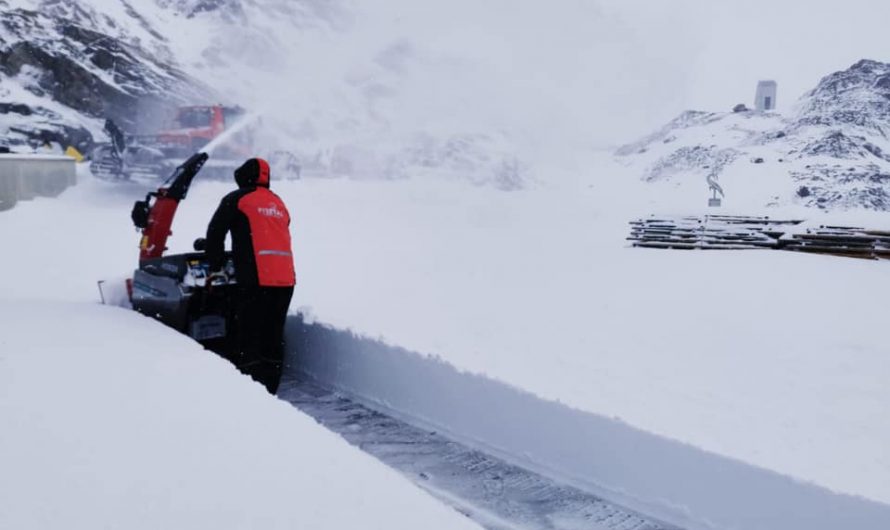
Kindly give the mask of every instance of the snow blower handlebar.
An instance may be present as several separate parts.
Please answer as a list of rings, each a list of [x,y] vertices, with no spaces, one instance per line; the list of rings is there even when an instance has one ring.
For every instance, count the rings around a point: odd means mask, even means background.
[[[157,191],[149,193],[143,201],[137,201],[134,205],[131,215],[134,225],[143,231],[140,243],[140,261],[161,257],[166,249],[166,241],[172,233],[170,230],[179,202],[185,198],[192,181],[209,157],[206,153],[196,153],[176,169]]]

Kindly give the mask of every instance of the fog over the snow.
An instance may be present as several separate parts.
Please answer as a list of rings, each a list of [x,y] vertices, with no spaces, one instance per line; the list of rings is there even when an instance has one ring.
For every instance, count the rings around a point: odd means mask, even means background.
[[[76,3],[110,16],[109,23],[126,25],[131,36],[160,56],[173,56],[185,70],[217,90],[221,99],[257,110],[287,131],[277,137],[299,138],[300,144],[363,143],[373,150],[385,150],[420,132],[441,138],[456,134],[483,134],[505,138],[522,155],[551,160],[578,148],[613,147],[642,136],[686,109],[727,110],[741,101],[751,105],[757,80],[774,78],[779,84],[779,108],[787,109],[822,77],[865,58],[890,61],[890,41],[885,39],[890,3],[880,0],[790,0],[555,0],[551,2],[477,0],[360,2],[356,0],[227,0],[218,11],[184,15],[202,3],[197,0],[156,0],[135,5],[117,0],[80,0]],[[65,4],[38,0],[9,0],[11,4],[39,10]],[[130,7],[137,9],[140,19],[129,19]],[[164,36],[150,32],[141,20],[146,21]],[[170,6],[183,6],[179,16]]]
[[[217,93],[210,99],[239,104],[263,116],[264,146],[299,151],[300,156],[344,146],[366,150],[356,158],[406,159],[405,149],[427,149],[440,155],[448,141],[462,142],[473,165],[494,165],[513,156],[539,168],[572,159],[581,164],[592,149],[613,148],[642,137],[687,109],[725,111],[742,102],[751,105],[757,80],[774,78],[779,84],[778,108],[785,110],[824,76],[866,58],[890,60],[884,25],[890,18],[890,2],[871,0],[828,1],[708,0],[556,0],[549,2],[478,0],[359,2],[355,0],[230,0],[220,10],[187,15],[198,0],[157,0],[136,5],[140,18],[131,18],[122,0],[78,0],[126,28],[126,34],[160,57],[168,57]],[[38,9],[48,4],[39,0],[12,0],[12,4]]]
[[[872,0],[785,2],[762,0],[677,0],[669,2],[646,0],[560,0],[544,3],[503,0],[454,0],[434,3],[394,0],[381,4],[344,3],[331,17],[333,30],[294,30],[274,11],[246,8],[247,36],[222,35],[220,40],[228,49],[213,55],[214,61],[253,67],[249,82],[234,75],[231,90],[241,98],[272,107],[293,126],[298,117],[329,115],[329,120],[311,120],[318,136],[331,133],[317,127],[335,122],[341,134],[351,120],[365,124],[350,134],[357,140],[418,131],[505,131],[522,145],[543,148],[572,144],[611,147],[639,136],[686,109],[725,110],[742,101],[751,104],[758,79],[778,80],[780,108],[787,108],[822,77],[866,57],[881,60],[890,58],[885,26],[890,17],[890,3]],[[257,71],[267,71],[268,78],[258,77]]]

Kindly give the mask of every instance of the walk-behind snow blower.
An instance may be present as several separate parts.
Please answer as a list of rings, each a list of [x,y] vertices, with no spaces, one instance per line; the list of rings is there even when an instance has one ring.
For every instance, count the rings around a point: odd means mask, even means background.
[[[146,198],[135,203],[131,214],[134,225],[141,231],[139,266],[126,287],[134,309],[190,336],[211,350],[228,358],[235,345],[233,326],[235,277],[231,254],[227,253],[222,273],[211,274],[203,249],[204,240],[199,238],[194,243],[195,252],[182,254],[164,255],[173,220],[179,204],[186,196],[192,181],[209,158],[206,153],[196,153],[177,168],[157,191],[149,193]]]

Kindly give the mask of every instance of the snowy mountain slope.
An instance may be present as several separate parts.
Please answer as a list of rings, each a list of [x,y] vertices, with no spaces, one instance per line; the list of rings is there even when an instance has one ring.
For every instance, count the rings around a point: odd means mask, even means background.
[[[43,100],[28,99],[28,117],[8,110],[2,116],[4,143],[16,145],[47,139],[88,149],[89,139],[103,136],[94,120],[111,116],[131,132],[150,131],[160,125],[171,106],[184,102],[225,102],[242,104],[262,117],[262,150],[284,149],[299,154],[306,169],[327,175],[400,179],[414,173],[434,174],[512,189],[522,185],[527,167],[518,157],[519,149],[507,134],[437,114],[443,103],[450,106],[451,94],[433,98],[417,90],[427,90],[433,74],[438,81],[454,83],[452,72],[469,66],[385,33],[389,23],[377,22],[380,26],[355,25],[356,7],[342,2],[227,2],[161,1],[136,4],[121,0],[86,0],[73,4],[51,0],[21,0],[0,4],[6,24],[0,46],[4,49],[3,101],[19,106],[27,104],[17,95],[26,90]],[[430,119],[443,123],[431,126]]]
[[[85,151],[101,134],[100,121],[108,116],[116,119],[132,130],[138,124],[147,128],[159,110],[186,101],[206,98],[209,90],[179,68],[168,47],[166,38],[127,1],[98,3],[78,2],[74,3],[55,0],[3,0],[0,4],[0,97],[4,103],[15,107],[0,108],[0,133],[3,143],[15,146],[34,141],[53,141],[63,146],[74,145]]]
[[[643,172],[643,179],[649,181],[671,180],[685,186],[701,185],[702,197],[706,196],[705,176],[718,178],[727,193],[727,204],[757,206],[794,203],[826,209],[859,207],[880,210],[890,210],[890,68],[888,64],[863,59],[846,70],[829,75],[799,100],[793,111],[787,114],[750,111],[727,113],[687,112],[646,138],[616,151],[627,163]],[[753,205],[743,202],[754,194]]]
[[[83,115],[45,95],[38,95],[24,87],[36,85],[35,78],[39,76],[38,72],[27,67],[15,78],[0,78],[0,146],[21,150],[21,146],[40,145],[47,141],[56,143],[60,146],[73,146],[84,152],[88,152],[95,138],[101,135],[102,124],[100,120]]]

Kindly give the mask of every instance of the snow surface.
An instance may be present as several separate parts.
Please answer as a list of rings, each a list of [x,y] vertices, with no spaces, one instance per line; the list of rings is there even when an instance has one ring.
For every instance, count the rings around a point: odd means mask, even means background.
[[[126,310],[99,305],[94,280],[96,271],[113,268],[123,273],[133,265],[112,256],[132,254],[134,232],[114,229],[127,225],[123,194],[103,197],[89,180],[57,201],[38,199],[5,213],[0,224],[4,246],[4,279],[0,291],[0,390],[0,528],[100,528],[405,528],[477,528],[468,519],[443,505],[387,467],[354,448],[288,404],[275,399],[220,358],[156,322]],[[105,207],[83,200],[86,189]]]
[[[441,358],[460,369],[483,374],[578,409],[617,418],[637,428],[837,491],[890,504],[890,429],[883,420],[890,412],[890,363],[883,335],[884,302],[890,294],[890,272],[885,263],[767,251],[679,252],[630,249],[624,241],[629,218],[659,210],[658,203],[691,204],[689,189],[673,194],[632,181],[604,186],[592,178],[566,178],[548,188],[508,193],[425,179],[390,182],[307,180],[273,185],[291,207],[299,283],[294,302],[320,321]],[[135,187],[87,180],[55,201],[37,199],[4,215],[1,240],[17,254],[1,281],[4,298],[83,302],[96,299],[95,280],[121,278],[134,266],[137,238],[126,217],[130,202],[143,193]],[[188,251],[193,238],[203,234],[210,213],[229,185],[198,181],[182,207],[171,240],[171,251]],[[887,222],[879,213],[853,212],[828,218],[811,211],[772,209],[769,215],[808,216],[811,222],[853,223],[880,228]],[[599,171],[621,177],[623,168],[606,158],[597,160]]]
[[[313,180],[275,185],[293,210],[299,284],[294,303],[323,322],[446,360],[459,369],[482,374],[577,409],[615,418],[637,428],[833,490],[890,504],[890,358],[883,331],[890,276],[886,263],[769,252],[662,252],[626,248],[627,220],[652,213],[699,214],[707,195],[703,183],[639,185],[640,173],[588,152],[589,145],[618,144],[690,107],[722,110],[751,97],[757,78],[778,78],[780,101],[789,101],[828,72],[887,49],[882,26],[889,4],[854,0],[839,10],[835,2],[809,2],[805,21],[796,4],[685,1],[657,6],[638,0],[592,4],[565,0],[558,8],[466,0],[429,8],[408,2],[320,16],[310,10],[264,10],[251,1],[233,20],[217,14],[185,15],[140,4],[145,19],[169,32],[171,56],[230,98],[264,114],[264,127],[293,148],[348,159],[343,175],[413,179],[391,181]],[[0,284],[5,315],[40,300],[50,316],[62,301],[87,319],[97,279],[122,278],[135,266],[137,238],[128,221],[129,205],[146,190],[87,180],[54,201],[37,199],[0,216],[0,236],[7,258]],[[812,221],[886,228],[886,215],[852,212],[830,216],[790,207],[763,210],[764,195],[776,193],[769,172],[745,168],[726,177],[733,191],[722,213],[806,217]],[[228,185],[197,182],[174,227],[173,251],[188,250]],[[535,183],[510,194],[462,185],[515,160]],[[100,12],[109,0],[90,0]]]
[[[556,401],[548,400],[484,375],[462,372],[445,361],[325,325],[294,317],[288,321],[289,366],[303,378],[307,376],[387,414],[518,465],[622,506],[622,515],[630,509],[686,530],[742,529],[781,530],[804,528],[811,530],[834,530],[841,528],[884,530],[890,525],[890,505],[841,494],[775,472],[636,428],[618,418],[584,411]],[[423,458],[405,460],[403,451],[387,451],[376,445],[368,450],[373,454],[385,453],[384,461],[396,460],[396,468],[425,464]],[[499,480],[502,474],[488,465],[477,465],[473,487]],[[563,506],[572,506],[571,495],[550,492],[545,497],[562,499]],[[546,503],[532,512],[547,518]],[[590,504],[573,505],[589,515]],[[638,528],[626,521],[615,528]],[[446,473],[433,472],[431,482]],[[420,485],[429,483],[421,475]]]
[[[642,429],[839,491],[890,503],[890,428],[884,420],[890,413],[890,358],[884,335],[885,301],[890,294],[890,270],[885,263],[770,252],[663,252],[626,248],[627,221],[646,204],[622,207],[621,189],[599,187],[505,194],[468,192],[455,187],[415,183],[384,185],[306,182],[295,194],[284,193],[295,209],[298,270],[301,281],[295,303],[310,306],[319,320],[441,358],[464,370],[485,374],[580,409],[618,418]],[[873,216],[866,226],[887,227],[884,216]]]

